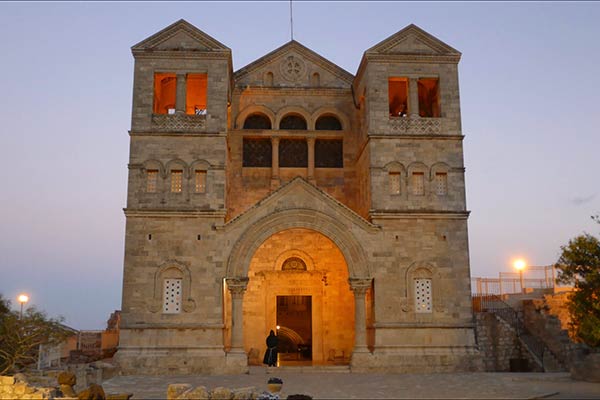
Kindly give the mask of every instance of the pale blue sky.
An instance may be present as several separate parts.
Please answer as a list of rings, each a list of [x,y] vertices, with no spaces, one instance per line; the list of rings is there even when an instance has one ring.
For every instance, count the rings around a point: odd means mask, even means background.
[[[232,49],[235,70],[289,41],[289,11],[287,2],[153,3],[0,3],[0,119],[0,182],[0,293],[13,299],[20,290],[31,294],[32,301],[53,315],[63,314],[71,326],[81,329],[103,328],[111,311],[120,308],[127,172],[133,65],[130,47],[182,17]],[[468,199],[471,266],[473,276],[496,276],[515,255],[523,255],[535,266],[555,262],[561,244],[583,231],[598,234],[600,227],[590,220],[590,215],[600,212],[599,158],[600,140],[600,3],[430,3],[294,2],[295,39],[354,74],[364,51],[412,22],[464,53],[459,67]]]

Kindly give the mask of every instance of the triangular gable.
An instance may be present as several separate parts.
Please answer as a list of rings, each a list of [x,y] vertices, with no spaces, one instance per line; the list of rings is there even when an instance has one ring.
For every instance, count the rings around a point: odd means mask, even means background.
[[[201,51],[230,50],[229,48],[183,19],[179,20],[155,34],[140,42],[132,47],[132,51],[155,50],[192,50]]]
[[[234,74],[235,81],[242,81],[245,77],[270,64],[280,62],[290,55],[300,56],[305,62],[313,63],[323,69],[330,73],[340,80],[347,84],[351,84],[354,78],[352,74],[303,45],[293,39],[289,42],[238,70]]]
[[[291,208],[304,208],[309,209],[322,210],[322,203],[328,205],[331,209],[336,211],[336,215],[340,215],[368,230],[379,230],[379,226],[373,224],[325,192],[311,184],[302,177],[297,177],[282,186],[258,202],[252,207],[226,223],[223,228],[229,227],[252,218],[255,214],[261,214],[261,211],[270,209],[275,204],[279,210],[282,203]]]
[[[460,52],[413,24],[411,24],[398,32],[377,44],[366,51],[367,54],[375,53],[380,54],[419,54],[433,56],[437,55],[444,56],[452,55],[461,56]]]

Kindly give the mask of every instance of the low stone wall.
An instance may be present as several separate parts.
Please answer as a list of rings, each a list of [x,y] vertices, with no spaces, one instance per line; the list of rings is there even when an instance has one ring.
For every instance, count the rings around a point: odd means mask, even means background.
[[[55,399],[58,394],[55,388],[41,388],[30,385],[24,382],[19,381],[12,376],[0,376],[0,399]]]
[[[223,400],[249,400],[258,399],[260,394],[255,387],[250,387],[235,389],[220,387],[210,390],[209,390],[204,386],[193,387],[189,384],[172,384],[168,386],[167,393],[167,400],[193,399],[202,400],[216,399]]]
[[[537,363],[522,344],[517,336],[515,331],[509,324],[497,317],[492,313],[483,312],[475,314],[478,346],[483,358],[484,367],[486,372],[506,372],[510,371],[510,359],[517,358],[527,358],[531,371],[542,371]]]

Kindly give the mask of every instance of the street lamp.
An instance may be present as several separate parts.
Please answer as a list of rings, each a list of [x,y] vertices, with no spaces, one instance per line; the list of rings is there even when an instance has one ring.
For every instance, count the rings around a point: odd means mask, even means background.
[[[23,305],[29,301],[29,296],[25,294],[20,294],[18,297],[18,301],[20,304],[20,319],[22,319],[23,315]]]
[[[514,268],[519,271],[520,285],[521,285],[522,293],[525,293],[525,288],[524,283],[523,272],[526,267],[526,261],[522,259],[518,259],[514,261]]]

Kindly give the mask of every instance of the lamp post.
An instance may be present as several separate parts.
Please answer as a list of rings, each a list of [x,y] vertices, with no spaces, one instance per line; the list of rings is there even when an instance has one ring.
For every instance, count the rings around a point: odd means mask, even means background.
[[[24,294],[20,294],[18,297],[18,301],[20,304],[20,319],[22,319],[23,315],[23,305],[29,301],[29,299],[28,295]]]
[[[521,288],[521,292],[525,294],[525,288],[524,283],[523,272],[526,266],[526,264],[525,260],[521,259],[517,259],[514,263],[514,268],[519,271],[519,275]]]

